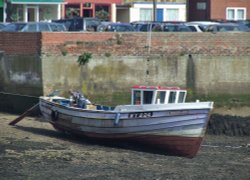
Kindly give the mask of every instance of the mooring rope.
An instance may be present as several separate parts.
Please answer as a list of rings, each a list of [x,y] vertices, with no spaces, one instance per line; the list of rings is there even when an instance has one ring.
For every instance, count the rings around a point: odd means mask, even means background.
[[[39,99],[40,98],[36,96],[26,95],[19,94],[4,92],[0,91],[0,94],[6,95],[10,95],[24,97],[35,98]]]

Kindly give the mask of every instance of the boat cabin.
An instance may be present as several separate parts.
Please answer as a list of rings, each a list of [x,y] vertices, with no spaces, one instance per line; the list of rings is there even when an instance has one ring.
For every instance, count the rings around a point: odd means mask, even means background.
[[[156,104],[161,104],[180,103],[184,103],[185,101],[187,92],[186,89],[182,89],[178,87],[170,87],[152,86],[133,86],[131,92],[131,104],[134,105]]]

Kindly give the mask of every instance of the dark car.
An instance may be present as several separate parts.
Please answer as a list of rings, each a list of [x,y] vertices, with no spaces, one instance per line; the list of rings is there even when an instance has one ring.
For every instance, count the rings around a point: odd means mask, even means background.
[[[11,23],[9,24],[3,28],[2,27],[1,31],[6,32],[19,32],[20,31],[25,27],[26,23]]]
[[[190,28],[191,27],[184,25],[186,24],[179,24],[181,23],[176,24],[170,23],[165,23],[167,24],[163,24],[162,27],[162,31],[165,32],[196,32],[194,31]]]
[[[250,30],[250,20],[239,20],[234,23],[240,24],[238,25],[242,27],[242,29],[244,29],[249,32]]]
[[[211,25],[207,26],[206,31],[209,32],[226,32],[241,31],[246,31],[248,30],[236,23],[221,23],[219,24]]]
[[[7,26],[9,24],[7,23],[0,23],[0,30]]]
[[[108,22],[104,22],[99,26],[97,27],[99,28],[97,28],[99,32],[129,32],[134,31],[134,29],[132,25],[128,23],[116,23]]]
[[[24,23],[11,23],[9,24],[0,31],[7,32],[55,32],[66,31],[66,29],[64,25],[56,23],[44,22],[31,22],[27,23],[23,22]]]
[[[131,22],[131,25],[134,27],[135,31],[142,32],[157,31],[162,31],[160,30],[161,28],[161,24],[160,22],[146,21],[134,21],[136,22]]]
[[[87,18],[81,17],[73,17],[75,18],[64,19],[56,20],[52,20],[52,22],[61,23],[63,23],[66,27],[68,31],[97,31],[97,27],[101,24],[101,20],[97,18],[85,17]]]

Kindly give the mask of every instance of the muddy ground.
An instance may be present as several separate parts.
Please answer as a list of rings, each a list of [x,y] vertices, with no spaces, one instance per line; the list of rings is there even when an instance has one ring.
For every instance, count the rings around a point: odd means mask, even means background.
[[[191,159],[166,155],[139,146],[135,144],[121,143],[109,143],[95,142],[85,139],[81,139],[62,134],[54,130],[50,124],[42,122],[37,118],[28,117],[24,119],[15,126],[10,126],[7,124],[18,116],[15,115],[0,113],[0,180],[37,179],[103,179],[165,179],[225,179],[250,180],[250,136],[207,135],[198,154],[195,158]]]

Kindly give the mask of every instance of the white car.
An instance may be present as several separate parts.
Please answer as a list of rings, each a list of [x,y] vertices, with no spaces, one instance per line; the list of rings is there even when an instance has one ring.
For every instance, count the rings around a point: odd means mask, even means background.
[[[192,31],[198,32],[202,32],[206,31],[207,27],[207,26],[212,25],[216,25],[221,23],[216,22],[206,21],[190,21],[192,22],[188,22],[184,24],[192,29]]]

